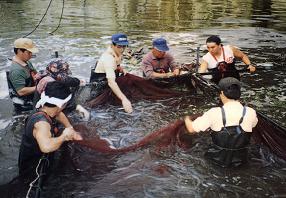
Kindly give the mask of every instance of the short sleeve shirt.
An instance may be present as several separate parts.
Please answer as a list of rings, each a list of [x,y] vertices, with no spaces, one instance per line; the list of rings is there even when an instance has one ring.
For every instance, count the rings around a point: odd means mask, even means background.
[[[151,77],[152,73],[158,69],[161,69],[169,71],[169,70],[174,71],[176,68],[176,64],[173,57],[170,53],[166,52],[165,56],[163,58],[159,59],[157,59],[153,54],[151,50],[149,53],[144,56],[141,64],[141,68],[146,77]]]
[[[28,61],[26,66],[23,66],[17,63],[13,62],[12,63],[9,74],[9,78],[12,84],[16,91],[17,91],[27,86],[33,86],[30,84],[31,85],[26,85],[26,80],[30,78],[31,78],[30,70],[31,71],[36,71],[31,62]]]
[[[121,57],[118,57],[115,53],[111,47],[110,47],[103,53],[98,61],[97,65],[95,69],[95,73],[105,73],[107,79],[114,79],[116,78],[115,71],[118,65],[120,65],[121,61]]]
[[[216,108],[212,108],[203,114],[203,115],[192,122],[192,125],[195,131],[198,132],[207,130],[209,128],[213,130],[214,131],[219,131],[222,129],[223,125],[221,108],[219,107],[214,107]],[[242,104],[237,101],[230,101],[223,105],[223,107],[226,115],[226,126],[237,126],[239,125],[239,121],[242,116],[243,112],[243,108]],[[244,131],[248,132],[252,132],[252,127],[253,129],[256,125],[258,121],[257,116],[255,110],[249,107],[246,107],[246,113],[240,126],[241,126]]]

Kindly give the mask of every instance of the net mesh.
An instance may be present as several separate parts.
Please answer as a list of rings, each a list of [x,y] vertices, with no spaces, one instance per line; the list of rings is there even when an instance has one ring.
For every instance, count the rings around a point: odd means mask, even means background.
[[[179,96],[182,95],[182,92],[172,90],[168,89],[163,89],[169,86],[171,85],[169,84],[163,83],[159,83],[152,80],[147,80],[143,78],[130,74],[126,74],[125,76],[117,77],[116,81],[118,85],[121,90],[129,100],[135,101],[145,99],[152,100],[161,99]],[[105,104],[103,103],[116,104],[120,104],[120,101],[112,91],[109,87],[104,90],[102,94],[95,98],[87,102],[87,106],[92,108],[98,105]]]
[[[179,82],[186,84],[193,89],[193,85],[198,89],[205,91],[210,89],[213,91],[207,91],[208,94],[216,94],[215,89],[206,82],[202,81],[194,75],[185,75],[180,78],[176,78],[164,79],[160,81],[148,80],[127,73],[127,75],[117,78],[117,83],[124,94],[132,101],[141,99],[160,99],[181,96],[183,92],[176,91],[168,89]],[[177,120],[165,127],[151,133],[133,145],[122,148],[113,148],[107,140],[97,135],[87,138],[82,141],[76,142],[81,145],[98,151],[104,153],[122,153],[138,149],[139,148],[147,146],[154,146],[158,150],[176,145],[182,148],[190,148],[192,144],[193,135],[187,135],[183,120]],[[275,154],[285,160],[286,160],[286,129],[281,126],[262,114],[257,112],[259,122],[253,130],[253,139],[255,144],[261,144],[266,146]],[[89,107],[94,107],[97,105],[103,104],[107,102],[113,104],[119,104],[119,101],[112,91],[108,88],[98,97],[92,100],[87,103]],[[93,134],[97,134],[95,129],[81,124],[77,126],[79,131],[84,135],[88,131],[94,131]],[[193,115],[193,119],[199,116],[197,115]]]
[[[85,138],[81,141],[74,141],[83,146],[90,148],[99,152],[106,153],[110,154],[123,153],[136,150],[143,147],[153,146],[155,151],[160,151],[163,149],[174,149],[178,146],[184,149],[190,148],[192,144],[192,140],[193,136],[189,135],[186,130],[185,125],[183,120],[177,120],[172,123],[149,134],[137,142],[132,145],[126,147],[120,148],[115,148],[111,145],[109,141],[99,136],[95,128],[89,127],[84,124],[79,124],[75,126],[75,129],[80,132],[83,136],[87,136],[91,132],[95,136]],[[200,115],[193,115],[191,119],[194,119]]]

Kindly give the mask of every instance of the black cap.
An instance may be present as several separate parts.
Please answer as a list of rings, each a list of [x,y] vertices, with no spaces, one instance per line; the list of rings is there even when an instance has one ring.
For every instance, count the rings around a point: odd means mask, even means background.
[[[232,99],[239,99],[241,94],[240,88],[241,90],[241,85],[239,80],[233,77],[227,77],[220,80],[218,85],[221,91],[223,91],[224,94],[227,98]]]

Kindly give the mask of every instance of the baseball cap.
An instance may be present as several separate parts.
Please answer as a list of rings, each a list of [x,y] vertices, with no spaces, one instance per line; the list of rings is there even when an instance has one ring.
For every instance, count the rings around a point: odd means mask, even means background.
[[[158,39],[154,39],[153,42],[153,47],[160,51],[161,51],[165,52],[169,50],[169,47],[167,45],[167,41],[163,38],[156,38]]]
[[[125,34],[121,33],[116,33],[118,34],[113,34],[111,40],[112,38],[112,42],[117,45],[125,46],[129,44],[128,39],[127,41],[127,36]]]
[[[241,94],[241,85],[239,80],[233,77],[227,77],[220,80],[218,86],[221,91],[223,91],[224,94],[227,98],[232,99],[239,99]]]
[[[27,38],[20,38],[14,41],[14,48],[18,48],[25,49],[33,53],[37,53],[39,51],[38,48],[37,48],[32,40]]]

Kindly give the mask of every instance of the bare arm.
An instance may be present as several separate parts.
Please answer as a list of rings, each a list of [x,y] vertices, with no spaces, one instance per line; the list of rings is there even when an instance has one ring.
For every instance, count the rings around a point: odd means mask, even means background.
[[[61,112],[56,116],[56,120],[57,120],[64,125],[65,129],[66,128],[72,127],[72,126],[65,114],[62,112]]]
[[[247,65],[249,65],[248,68],[251,71],[249,72],[253,72],[257,69],[252,65],[251,64],[251,63],[247,55],[245,54],[237,48],[232,46],[229,47],[232,49],[235,59],[236,58],[237,58],[241,60]]]
[[[18,90],[17,93],[20,97],[21,96],[29,95],[35,92],[36,87],[34,86],[32,87],[24,87]]]
[[[205,73],[207,71],[208,63],[207,62],[203,60],[200,65],[198,72],[201,73]]]
[[[150,77],[153,78],[167,78],[175,75],[174,74],[173,72],[163,73],[159,73],[154,71],[152,72]]]
[[[122,101],[122,104],[124,109],[127,113],[131,113],[133,110],[130,102],[124,94],[123,94],[115,80],[116,79],[110,78],[106,79],[108,80],[108,85],[116,96]]]
[[[186,116],[184,120],[185,122],[186,127],[189,133],[196,133],[192,125],[192,120],[188,117],[190,116]]]
[[[50,131],[51,129],[51,127],[49,123],[44,121],[39,121],[34,125],[33,134],[33,135],[37,141],[38,144],[40,149],[43,153],[47,153],[52,152],[56,150],[61,146],[63,142],[68,140],[68,136],[65,134],[64,133],[62,134],[58,137],[52,137],[52,135]]]

